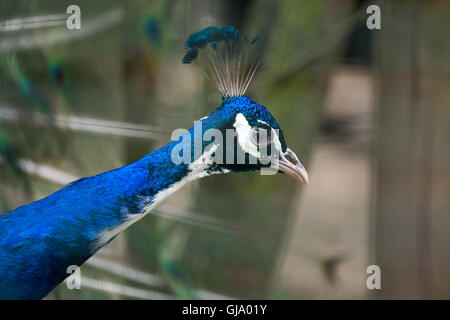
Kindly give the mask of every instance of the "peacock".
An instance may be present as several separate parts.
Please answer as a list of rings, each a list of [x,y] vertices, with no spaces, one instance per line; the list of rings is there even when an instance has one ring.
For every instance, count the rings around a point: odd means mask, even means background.
[[[285,173],[302,183],[308,183],[308,174],[296,155],[288,148],[282,131],[276,120],[265,107],[244,95],[261,61],[258,37],[251,39],[232,26],[220,27],[211,26],[190,35],[185,43],[183,63],[197,65],[209,80],[215,85],[222,95],[222,103],[212,112],[194,123],[191,128],[177,133],[169,143],[135,162],[114,170],[74,181],[58,191],[42,199],[20,207],[0,216],[0,299],[42,299],[68,276],[67,267],[74,265],[79,266],[112,240],[121,232],[144,217],[166,198],[191,181],[212,175],[259,170],[263,174]]]

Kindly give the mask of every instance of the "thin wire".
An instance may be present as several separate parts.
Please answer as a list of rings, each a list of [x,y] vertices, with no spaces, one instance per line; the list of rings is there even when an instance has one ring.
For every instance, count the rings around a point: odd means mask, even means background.
[[[85,264],[95,268],[103,270],[119,276],[148,286],[159,287],[164,286],[166,282],[160,277],[131,268],[121,264],[113,262],[112,261],[95,256],[93,256],[85,262]]]
[[[86,287],[91,289],[110,293],[117,294],[134,298],[154,300],[172,300],[176,298],[172,295],[169,295],[164,293],[137,288],[116,283],[108,281],[94,279],[83,276],[81,279],[81,287]]]
[[[163,135],[159,128],[147,125],[105,120],[85,117],[71,116],[61,115],[55,114],[48,116],[38,112],[32,113],[20,113],[15,109],[4,107],[0,107],[0,119],[11,121],[16,121],[22,119],[31,119],[36,125],[44,125],[50,123],[52,120],[58,127],[67,128],[76,131],[82,131],[107,134],[139,138],[163,140]]]
[[[83,27],[79,30],[68,30],[65,28],[59,28],[58,33],[54,33],[54,29],[38,31],[30,35],[26,34],[20,37],[7,37],[0,39],[0,51],[17,51],[39,47],[54,43],[58,43],[76,40],[87,37],[118,23],[124,18],[124,10],[119,7],[111,9],[107,12],[101,14],[95,18],[83,20]]]

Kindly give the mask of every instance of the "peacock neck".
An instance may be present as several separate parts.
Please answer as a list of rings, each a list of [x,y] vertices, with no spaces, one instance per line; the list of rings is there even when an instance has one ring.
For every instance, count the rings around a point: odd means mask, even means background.
[[[136,162],[120,168],[91,177],[79,179],[47,197],[16,209],[0,216],[0,282],[0,298],[41,299],[67,276],[67,267],[73,265],[79,266],[100,248],[106,244],[121,231],[144,215],[165,196],[174,191],[174,187],[183,184],[183,179],[187,173],[187,165],[175,165],[170,159],[170,152],[174,143],[170,143]]]

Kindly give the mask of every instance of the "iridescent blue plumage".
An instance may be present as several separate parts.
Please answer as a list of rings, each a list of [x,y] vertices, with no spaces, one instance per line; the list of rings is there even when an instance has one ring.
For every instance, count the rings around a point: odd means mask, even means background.
[[[160,190],[166,188],[186,175],[186,165],[172,165],[169,151],[173,143],[171,143],[139,161],[130,165],[92,177],[81,179],[45,198],[0,216],[0,262],[0,299],[22,298],[41,299],[67,276],[66,269],[68,265],[80,265],[99,248],[96,243],[101,233],[116,228],[134,214],[139,214]]]
[[[172,149],[178,144],[188,141],[181,137],[136,162],[118,169],[76,181],[55,193],[43,199],[21,207],[4,215],[0,215],[0,262],[0,298],[42,298],[67,276],[66,269],[69,265],[80,265],[99,249],[97,242],[103,232],[115,229],[135,215],[142,214],[153,201],[159,192],[182,180],[190,172],[187,164],[174,164],[171,158]],[[213,128],[224,130],[231,127],[237,113],[242,113],[252,122],[263,120],[275,128],[280,128],[275,120],[265,108],[246,97],[224,98],[222,105],[201,121],[202,131]],[[186,134],[193,138],[189,147],[193,148],[194,140],[199,138],[191,127]],[[212,141],[203,141],[202,150],[206,149]],[[219,172],[224,168],[217,166],[210,170]],[[237,171],[258,169],[247,166]],[[192,157],[191,161],[195,161],[195,153],[191,152]]]
[[[307,181],[307,175],[297,158],[287,147],[280,127],[274,118],[265,107],[244,96],[223,97],[222,103],[216,110],[203,118],[182,135],[161,148],[145,156],[141,160],[117,169],[94,176],[78,180],[43,199],[21,207],[0,216],[0,299],[41,299],[67,276],[67,267],[71,265],[80,265],[99,249],[113,239],[117,234],[149,212],[158,203],[187,182],[210,175],[236,171],[258,170],[265,165],[259,162],[252,163],[248,161],[239,164],[232,156],[230,162],[218,162],[213,155],[222,150],[226,156],[235,151],[254,152],[247,147],[253,143],[250,136],[255,129],[277,130],[272,139],[282,158],[279,162],[285,164],[279,168],[303,182]],[[212,27],[199,34],[195,34],[188,39],[187,44],[194,49],[203,46],[211,39],[233,37],[238,33],[234,28],[219,29]],[[188,162],[176,162],[172,156],[180,151],[191,150]],[[204,139],[203,134],[209,129],[214,129],[225,138],[221,141],[217,139]],[[227,130],[234,132],[235,136],[227,137]],[[200,152],[196,152],[196,147],[200,141]]]

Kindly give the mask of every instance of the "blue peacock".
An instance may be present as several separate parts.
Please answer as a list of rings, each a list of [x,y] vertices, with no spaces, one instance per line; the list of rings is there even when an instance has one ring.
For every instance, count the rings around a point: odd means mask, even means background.
[[[20,207],[0,216],[0,299],[41,299],[67,277],[67,266],[82,264],[126,228],[141,219],[166,198],[188,182],[211,175],[273,168],[275,162],[277,171],[285,173],[302,183],[308,183],[307,172],[296,156],[287,146],[280,126],[266,108],[244,95],[260,61],[258,38],[250,40],[233,27],[208,27],[191,35],[185,43],[185,54],[182,63],[195,63],[213,83],[223,96],[221,105],[213,112],[198,121],[188,130],[166,145],[135,162],[114,170],[74,181],[60,190],[42,199]],[[203,134],[209,130],[216,132],[213,138],[205,139]]]

